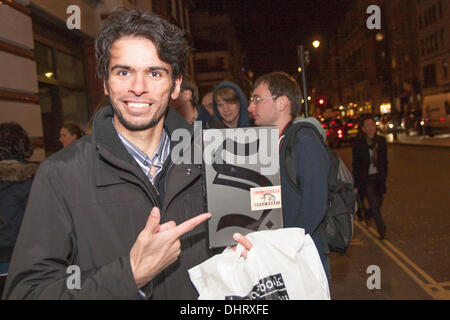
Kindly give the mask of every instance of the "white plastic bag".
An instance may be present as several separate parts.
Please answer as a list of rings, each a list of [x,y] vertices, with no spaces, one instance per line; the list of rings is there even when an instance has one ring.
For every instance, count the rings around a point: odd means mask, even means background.
[[[221,253],[194,267],[189,270],[190,277],[199,294],[199,300],[206,300],[213,299],[220,300],[227,299],[264,300],[275,299],[288,300],[310,299],[319,300],[330,300],[330,294],[327,279],[317,250],[310,236],[304,234],[304,229],[296,228],[287,228],[271,231],[262,231],[251,233],[246,235],[252,244],[252,248],[249,252],[246,259],[240,256],[243,248],[239,243],[235,252],[229,246]]]

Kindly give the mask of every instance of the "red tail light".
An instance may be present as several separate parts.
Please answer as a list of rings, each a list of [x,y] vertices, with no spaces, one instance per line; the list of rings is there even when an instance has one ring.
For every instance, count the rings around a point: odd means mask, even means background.
[[[348,123],[347,126],[349,127],[353,127],[354,124],[352,123]]]
[[[440,118],[440,122],[444,122],[445,120],[445,118]]]

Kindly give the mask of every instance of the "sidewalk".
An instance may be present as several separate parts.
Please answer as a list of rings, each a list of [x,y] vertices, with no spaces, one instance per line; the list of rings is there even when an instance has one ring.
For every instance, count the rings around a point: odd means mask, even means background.
[[[380,134],[386,137],[388,143],[392,143],[410,145],[432,146],[437,147],[450,147],[450,133],[446,133],[436,134],[433,138],[426,135],[407,135],[403,132],[399,132],[397,135],[398,141],[394,142],[392,133],[384,134]]]

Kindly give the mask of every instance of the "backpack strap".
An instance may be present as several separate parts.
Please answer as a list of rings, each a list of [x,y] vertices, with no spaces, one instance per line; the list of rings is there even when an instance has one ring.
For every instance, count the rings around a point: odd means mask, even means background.
[[[282,155],[283,160],[281,164],[284,168],[286,177],[288,182],[295,191],[301,196],[302,192],[300,187],[300,183],[297,176],[295,157],[295,153],[296,139],[298,133],[304,128],[311,128],[316,135],[325,147],[328,152],[328,149],[320,134],[313,124],[302,122],[293,123],[293,127],[290,128],[289,136],[287,137],[286,144],[287,144]],[[325,225],[326,215],[317,227],[321,235],[323,249],[325,254],[329,254],[329,249],[327,239],[327,235]]]
[[[296,164],[295,160],[296,138],[300,131],[305,128],[310,128],[326,148],[327,148],[320,134],[314,125],[306,122],[295,122],[289,130],[290,131],[286,141],[286,147],[282,155],[282,164],[285,170],[286,175],[288,182],[295,191],[301,195],[302,193],[299,182],[297,176]]]

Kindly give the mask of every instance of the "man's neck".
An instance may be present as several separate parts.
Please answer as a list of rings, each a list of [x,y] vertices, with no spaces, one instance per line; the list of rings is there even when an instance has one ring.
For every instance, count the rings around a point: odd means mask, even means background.
[[[279,131],[279,132],[280,137],[283,133],[283,132],[288,125],[293,119],[292,116],[288,115],[290,116],[280,117],[275,125],[278,127]]]
[[[197,116],[197,114],[195,106],[191,103],[186,103],[186,104],[175,110],[187,121],[187,122],[192,123],[194,122]]]
[[[145,130],[133,131],[126,129],[119,121],[115,115],[114,118],[114,125],[117,131],[124,137],[132,143],[144,153],[151,157],[156,151],[158,147],[161,137],[165,117],[163,116],[159,122],[153,127]]]

